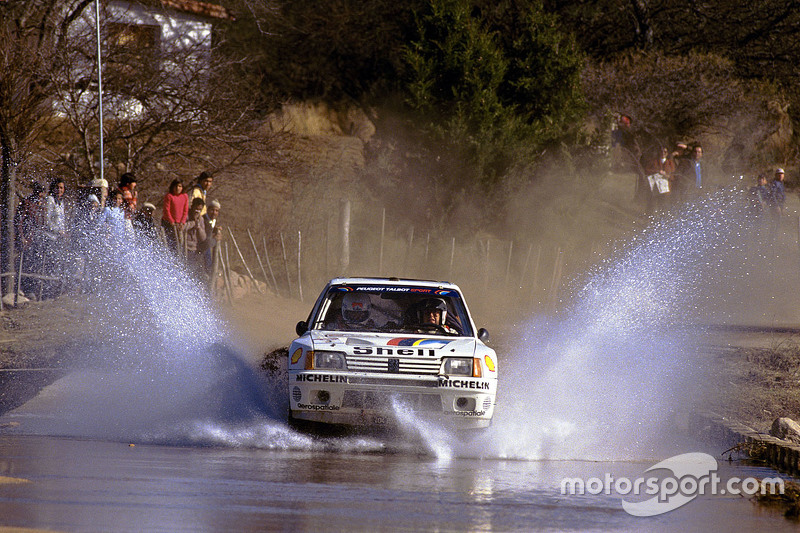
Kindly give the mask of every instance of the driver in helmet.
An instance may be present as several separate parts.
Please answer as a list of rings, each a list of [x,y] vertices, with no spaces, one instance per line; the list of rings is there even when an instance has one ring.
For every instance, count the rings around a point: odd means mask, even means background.
[[[346,293],[342,300],[342,317],[346,326],[350,328],[370,327],[375,324],[370,318],[370,299],[367,294],[359,293]]]
[[[436,329],[448,333],[457,334],[458,332],[453,328],[446,324],[447,310],[447,305],[444,300],[437,298],[430,298],[423,301],[417,309],[417,321],[422,329]],[[431,326],[434,328],[427,328]]]

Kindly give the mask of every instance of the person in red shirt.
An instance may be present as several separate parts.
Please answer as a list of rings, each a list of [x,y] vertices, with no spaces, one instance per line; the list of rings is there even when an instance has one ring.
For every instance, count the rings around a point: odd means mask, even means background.
[[[165,233],[166,242],[169,248],[176,253],[179,251],[180,237],[182,234],[184,225],[187,221],[188,209],[188,197],[183,191],[183,185],[180,179],[174,179],[171,183],[163,202],[163,213],[161,223]]]

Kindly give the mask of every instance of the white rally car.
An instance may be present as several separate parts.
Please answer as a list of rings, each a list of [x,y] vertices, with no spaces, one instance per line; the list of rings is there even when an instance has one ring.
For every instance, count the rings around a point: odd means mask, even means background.
[[[317,300],[307,320],[297,323],[297,337],[289,348],[288,383],[291,420],[351,426],[395,425],[398,409],[405,409],[427,419],[437,419],[444,426],[456,429],[475,429],[489,427],[493,415],[497,386],[498,361],[495,351],[485,345],[489,333],[484,328],[476,329],[459,288],[452,283],[391,278],[336,278],[328,283]]]

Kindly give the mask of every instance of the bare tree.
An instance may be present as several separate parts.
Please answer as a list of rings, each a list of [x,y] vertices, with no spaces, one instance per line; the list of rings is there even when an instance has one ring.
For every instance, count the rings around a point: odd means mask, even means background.
[[[34,143],[45,130],[50,127],[49,112],[53,95],[53,80],[46,74],[55,60],[57,50],[63,45],[69,25],[91,4],[92,0],[35,0],[19,1],[10,0],[0,3],[0,68],[3,74],[0,78],[0,173],[0,217],[3,221],[0,236],[0,271],[9,272],[14,254],[14,241],[13,224],[16,195],[15,190],[17,171],[26,163]]]
[[[133,32],[120,14],[106,10],[102,17],[104,106],[106,117],[103,134],[106,160],[124,171],[148,173],[159,163],[168,160],[207,163],[207,155],[223,145],[228,158],[211,162],[215,169],[234,163],[252,137],[243,134],[252,126],[254,91],[231,73],[239,60],[217,53],[220,42],[212,42],[211,36],[197,37],[192,31],[177,24],[157,30],[171,39],[149,35],[143,30]],[[76,179],[94,178],[99,161],[98,144],[98,119],[97,64],[93,56],[94,27],[89,21],[76,21],[69,36],[69,45],[59,49],[59,60],[51,63],[50,78],[58,81],[52,85],[59,115],[76,136],[52,150],[53,162],[68,167]]]

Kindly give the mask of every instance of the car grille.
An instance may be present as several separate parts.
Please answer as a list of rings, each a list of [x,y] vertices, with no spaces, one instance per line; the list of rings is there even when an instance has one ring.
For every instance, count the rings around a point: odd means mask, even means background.
[[[441,364],[438,358],[423,359],[421,358],[404,358],[376,356],[365,357],[349,355],[347,358],[347,369],[351,371],[358,371],[378,373],[414,374],[421,375],[438,375]]]
[[[436,394],[396,393],[396,394],[368,391],[345,390],[341,407],[346,408],[366,409],[383,410],[391,408],[393,401],[399,405],[408,407],[415,411],[420,412],[442,411],[441,396]]]

